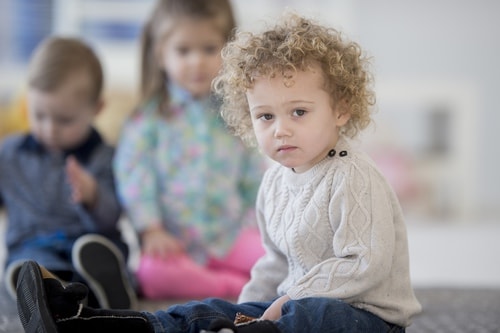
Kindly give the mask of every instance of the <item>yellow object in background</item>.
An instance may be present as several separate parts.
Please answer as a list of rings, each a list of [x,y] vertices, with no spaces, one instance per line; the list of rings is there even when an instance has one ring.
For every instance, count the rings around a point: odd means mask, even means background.
[[[97,117],[95,125],[108,144],[115,145],[118,140],[122,125],[133,110],[137,102],[137,97],[133,91],[116,89],[117,90],[107,91],[104,95],[105,106],[101,113]],[[0,143],[5,136],[13,133],[26,132],[29,128],[29,121],[26,94],[24,91],[15,98],[14,97],[12,102],[4,104],[0,103]]]
[[[6,136],[10,134],[27,131],[29,127],[28,112],[27,107],[27,103],[25,94],[23,93],[11,103],[6,105],[7,106],[0,105],[0,141]]]

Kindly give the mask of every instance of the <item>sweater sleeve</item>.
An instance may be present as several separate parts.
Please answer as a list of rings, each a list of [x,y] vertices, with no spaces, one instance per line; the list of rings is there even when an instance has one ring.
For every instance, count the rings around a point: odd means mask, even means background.
[[[267,230],[263,212],[265,199],[265,193],[264,186],[261,185],[257,198],[257,220],[265,253],[256,263],[251,270],[251,279],[244,287],[238,299],[238,303],[253,301],[270,301],[277,297],[277,286],[281,283],[288,273],[288,264],[285,256],[274,244],[270,238]]]
[[[120,136],[114,161],[114,169],[117,182],[117,191],[122,205],[136,230],[140,232],[153,225],[161,224],[162,220],[160,206],[157,193],[159,192],[155,166],[156,132],[155,128],[156,122],[152,115],[144,113],[140,113],[129,119],[123,128]]]
[[[346,299],[353,297],[359,298],[363,294],[382,282],[389,276],[393,259],[395,246],[394,214],[389,189],[381,175],[371,166],[366,163],[352,163],[345,170],[334,177],[328,210],[328,216],[331,226],[334,231],[333,241],[333,252],[330,258],[316,264],[293,286],[287,290],[287,294],[293,299],[315,296],[319,296]]]

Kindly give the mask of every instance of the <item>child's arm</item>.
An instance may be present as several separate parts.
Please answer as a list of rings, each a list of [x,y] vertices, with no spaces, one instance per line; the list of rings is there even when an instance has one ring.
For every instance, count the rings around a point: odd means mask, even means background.
[[[277,320],[281,317],[282,313],[282,307],[286,302],[290,300],[290,297],[286,294],[277,299],[268,307],[264,313],[260,318],[262,320],[269,320],[273,321]]]
[[[266,241],[266,237],[261,231],[265,253],[262,257],[257,260],[251,271],[251,279],[244,287],[238,299],[238,303],[241,303],[255,301],[270,301],[277,297],[277,287],[284,279],[288,271],[288,265],[286,259],[283,254],[276,249]]]
[[[257,198],[257,220],[265,253],[262,257],[258,259],[251,272],[251,279],[244,287],[238,299],[238,303],[253,301],[270,301],[277,297],[277,287],[285,278],[288,272],[288,263],[285,256],[274,244],[271,240],[267,231],[264,215],[262,210],[266,201],[266,197],[265,185],[261,185]],[[264,176],[262,183],[265,184],[270,177]]]
[[[117,183],[117,191],[122,204],[135,229],[147,243],[145,249],[152,252],[159,251],[156,242],[161,236],[155,237],[159,234],[164,235],[165,231],[163,222],[161,202],[161,191],[157,176],[156,166],[157,132],[156,126],[159,119],[155,117],[155,112],[147,113],[152,110],[142,110],[126,122],[122,130],[115,155],[113,164]],[[147,231],[155,230],[152,242],[147,241],[152,234]]]
[[[169,233],[161,226],[152,226],[142,232],[141,236],[142,244],[142,252],[146,255],[157,257],[165,259],[169,256],[178,254],[184,252],[184,247],[182,243],[177,239]]]
[[[111,165],[111,154],[101,154],[97,162],[88,168],[92,168],[92,172],[87,170],[72,156],[67,157],[66,168],[67,180],[70,186],[72,200],[76,204],[83,223],[88,224],[89,230],[94,231],[106,232],[116,230],[118,221],[121,214],[121,210],[115,190],[114,181]]]
[[[66,171],[71,190],[71,197],[74,203],[82,204],[91,209],[95,206],[97,198],[97,183],[94,177],[79,164],[74,156],[68,156],[66,163]]]

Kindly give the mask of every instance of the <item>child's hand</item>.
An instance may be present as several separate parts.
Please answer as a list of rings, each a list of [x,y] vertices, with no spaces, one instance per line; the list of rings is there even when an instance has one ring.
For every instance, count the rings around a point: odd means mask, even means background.
[[[67,178],[71,188],[71,197],[74,203],[83,204],[91,208],[95,203],[97,195],[97,185],[96,181],[93,176],[84,169],[78,162],[74,156],[69,156],[66,160],[66,170]]]
[[[281,316],[282,315],[281,310],[283,304],[290,300],[290,298],[288,295],[284,295],[275,300],[266,310],[262,316],[261,315],[260,319],[265,320],[269,320],[273,321],[278,320]]]
[[[142,249],[144,254],[154,257],[158,257],[162,259],[166,259],[167,257],[177,255],[184,252],[184,247],[182,243],[166,231],[161,227],[152,227],[144,232],[142,235],[142,242],[143,244]]]

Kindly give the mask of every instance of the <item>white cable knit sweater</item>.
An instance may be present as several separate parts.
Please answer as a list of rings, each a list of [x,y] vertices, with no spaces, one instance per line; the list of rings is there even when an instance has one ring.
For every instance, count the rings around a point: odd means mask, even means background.
[[[402,212],[396,196],[384,178],[366,154],[355,150],[345,138],[340,138],[335,148],[335,157],[327,157],[305,173],[298,174],[280,165],[270,167],[263,179],[257,201],[258,220],[266,253],[254,266],[251,279],[240,295],[239,302],[254,301],[269,301],[287,293],[292,300],[307,297],[328,297],[341,299],[356,307],[372,312],[387,321],[402,326],[410,325],[412,317],[420,311],[421,307],[414,295],[410,281],[407,237]]]

